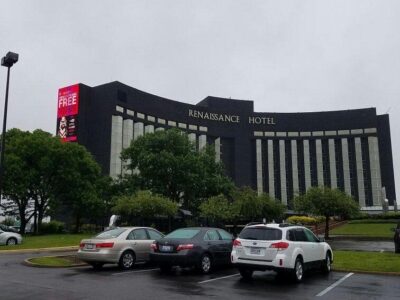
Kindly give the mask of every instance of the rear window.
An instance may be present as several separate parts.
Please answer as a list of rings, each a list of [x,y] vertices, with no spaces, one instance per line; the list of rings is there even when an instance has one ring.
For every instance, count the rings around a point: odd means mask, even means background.
[[[96,238],[106,239],[111,238],[115,238],[117,237],[125,231],[127,230],[123,228],[115,228],[117,229],[113,229],[105,231],[97,235]]]
[[[243,239],[256,240],[278,240],[282,239],[282,231],[278,229],[261,227],[252,227],[248,228],[244,228],[241,233],[240,232],[239,238]]]
[[[192,238],[200,232],[200,230],[198,229],[179,229],[172,232],[165,236],[165,238],[178,239],[190,239]]]

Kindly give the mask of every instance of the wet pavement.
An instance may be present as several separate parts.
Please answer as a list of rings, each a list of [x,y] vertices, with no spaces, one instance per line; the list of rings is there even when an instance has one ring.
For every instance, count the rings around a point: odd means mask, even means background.
[[[333,241],[328,241],[329,245],[331,246],[333,250],[353,250],[357,251],[390,252],[394,252],[394,242],[384,241],[366,241],[344,240],[331,240]]]
[[[222,268],[209,275],[202,275],[192,270],[186,270],[176,269],[168,274],[162,274],[158,269],[148,265],[135,266],[132,271],[121,271],[115,266],[106,266],[101,271],[96,271],[90,267],[68,268],[37,268],[24,266],[21,262],[28,257],[47,254],[45,253],[31,255],[23,254],[0,254],[0,299],[109,299],[163,299],[218,299],[309,299],[313,298],[334,299],[399,299],[400,291],[400,277],[333,272],[327,275],[316,272],[308,273],[302,283],[294,284],[286,280],[277,280],[274,272],[255,272],[253,281],[242,280],[235,268]]]

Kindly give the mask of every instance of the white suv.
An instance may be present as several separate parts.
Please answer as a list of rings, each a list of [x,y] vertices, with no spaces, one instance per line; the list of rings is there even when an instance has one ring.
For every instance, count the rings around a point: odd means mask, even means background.
[[[233,249],[231,255],[231,261],[239,270],[242,277],[249,279],[255,270],[265,271],[266,270],[273,270],[280,274],[289,273],[296,282],[302,281],[304,270],[311,268],[319,268],[324,272],[330,272],[333,259],[333,253],[331,248],[326,242],[322,241],[315,236],[312,231],[302,226],[295,226],[287,224],[258,224],[245,227],[233,243]]]

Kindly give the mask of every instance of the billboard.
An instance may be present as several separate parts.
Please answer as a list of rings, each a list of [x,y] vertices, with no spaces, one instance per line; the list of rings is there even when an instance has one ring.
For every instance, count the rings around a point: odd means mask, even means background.
[[[77,120],[79,104],[79,85],[77,84],[59,89],[58,94],[58,99],[57,122],[57,135],[64,141],[77,141]]]

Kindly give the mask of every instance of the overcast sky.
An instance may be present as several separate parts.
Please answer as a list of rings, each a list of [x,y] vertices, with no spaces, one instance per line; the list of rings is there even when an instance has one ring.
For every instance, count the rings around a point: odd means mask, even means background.
[[[254,101],[255,111],[266,112],[288,112],[321,111],[376,107],[378,114],[390,113],[392,144],[397,187],[400,183],[399,161],[400,133],[399,107],[400,87],[400,1],[396,0],[291,1],[247,1],[188,1],[145,0],[113,1],[56,1],[52,0],[12,1],[0,0],[0,56],[10,50],[20,54],[20,61],[12,68],[7,128],[16,127],[27,130],[39,128],[55,133],[58,88],[79,82],[90,86],[94,86],[116,80],[144,91],[171,99],[194,104],[209,95]],[[2,121],[6,76],[6,68],[0,68],[0,118]]]

